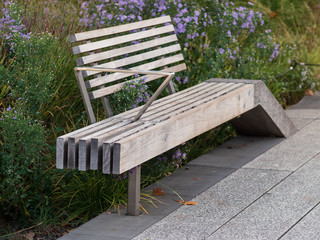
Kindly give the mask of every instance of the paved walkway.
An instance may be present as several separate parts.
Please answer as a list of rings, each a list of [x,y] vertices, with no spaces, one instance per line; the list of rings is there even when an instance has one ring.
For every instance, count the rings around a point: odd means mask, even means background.
[[[80,239],[133,239],[137,240],[148,239],[166,240],[171,239],[206,239],[210,240],[217,239],[246,239],[320,239],[320,112],[320,94],[313,96],[307,96],[298,104],[290,108],[286,111],[298,128],[298,132],[287,139],[246,137],[240,136],[191,162],[184,168],[157,183],[168,194],[158,198],[166,204],[157,204],[158,209],[143,203],[150,215],[143,214],[138,217],[104,213],[63,237],[63,240]],[[193,200],[199,205],[189,206],[183,206],[175,201],[180,198],[169,189],[173,189],[186,201]],[[148,191],[158,185],[154,185],[144,191]]]

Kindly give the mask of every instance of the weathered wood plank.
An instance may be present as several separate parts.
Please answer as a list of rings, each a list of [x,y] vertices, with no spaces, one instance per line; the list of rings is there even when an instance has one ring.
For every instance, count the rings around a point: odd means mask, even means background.
[[[131,70],[144,71],[146,71],[163,67],[168,65],[171,64],[180,62],[184,60],[182,54],[176,54],[178,55],[171,56],[164,59],[160,59],[155,61],[140,65],[136,67],[132,67]],[[105,76],[91,80],[86,81],[86,87],[89,88],[96,87],[105,84],[117,81],[135,75],[134,73],[114,73],[106,76]]]
[[[203,103],[206,99],[208,97],[219,94],[220,95],[227,93],[229,91],[231,91],[239,86],[232,84],[219,84],[210,86],[210,83],[207,88],[200,92],[200,91],[193,94],[187,95],[182,98],[176,98],[175,101],[169,104],[166,104],[165,108],[158,107],[157,110],[158,111],[154,111],[150,114],[146,115],[140,120],[149,121],[156,120],[163,115],[165,119],[169,117],[174,113],[180,114],[178,112],[185,111],[189,108],[195,107]]]
[[[57,169],[61,169],[66,168],[67,164],[66,159],[67,161],[67,146],[68,138],[71,137],[75,137],[78,135],[85,134],[89,132],[95,131],[95,128],[104,128],[106,125],[111,124],[118,121],[122,121],[123,119],[118,116],[114,116],[116,117],[109,118],[99,122],[95,123],[83,128],[79,129],[67,134],[61,136],[57,138],[57,145],[56,150],[57,148],[56,157],[56,167]],[[130,115],[130,112],[126,113]]]
[[[113,143],[119,140],[129,136],[137,133],[143,130],[152,125],[159,124],[159,122],[169,119],[169,118],[192,109],[200,106],[200,105],[219,97],[235,89],[239,88],[244,85],[243,84],[239,84],[227,83],[228,84],[223,84],[219,87],[224,88],[224,90],[216,91],[214,91],[206,97],[199,98],[199,100],[180,108],[176,111],[172,111],[168,114],[159,113],[155,116],[152,117],[157,120],[152,120],[146,121],[146,124],[137,128],[133,129],[132,131],[128,131],[122,134],[120,134],[115,137],[108,140],[103,143],[103,150],[104,154],[103,159],[103,166],[107,166],[109,167],[111,160],[112,162],[112,157],[111,157],[105,153],[108,153],[113,150],[112,149]],[[229,86],[227,87],[223,86],[225,85]],[[104,170],[102,171],[108,171],[106,170],[102,169]],[[108,173],[110,172],[106,172],[104,173]]]
[[[108,62],[108,63],[97,65],[94,67],[111,68],[118,68],[122,67],[127,68],[132,68],[128,66],[134,64],[136,65],[134,67],[140,67],[135,64],[138,64],[140,62],[166,55],[172,53],[177,52],[181,50],[181,48],[179,44],[175,44],[167,47],[162,47],[164,48],[154,50],[124,58],[113,61]],[[83,76],[85,77],[97,74],[97,71],[93,72],[94,71],[83,71]],[[167,58],[163,58],[164,62],[165,62]]]
[[[72,48],[74,54],[78,54],[105,48],[117,45],[146,38],[152,37],[163,34],[174,32],[174,28],[173,25],[167,25],[169,26],[165,26],[151,29],[134,33],[129,34],[99,41],[94,42],[86,44],[79,45]]]
[[[233,118],[238,116],[254,107],[253,88],[253,84],[248,84],[221,96],[200,106],[181,113],[169,119],[130,136],[120,140],[114,143],[114,153],[120,153],[113,156],[113,173],[122,173],[182,143]]]
[[[89,169],[90,165],[89,157],[90,155],[90,143],[91,139],[102,134],[112,132],[113,130],[122,129],[122,127],[129,125],[133,121],[131,120],[125,120],[118,123],[113,124],[109,126],[94,132],[79,139],[79,137],[75,138],[69,138],[68,143],[69,145],[69,141],[75,144],[75,148],[71,148],[73,146],[68,145],[68,152],[69,154],[69,149],[70,147],[70,151],[75,151],[79,150],[77,154],[73,153],[71,154],[79,157],[79,162],[78,169],[82,171],[85,171]],[[68,158],[68,161],[73,161],[73,159]]]
[[[96,99],[101,97],[106,96],[118,91],[123,87],[125,83],[120,83],[107,87],[90,92],[89,93],[89,97],[91,100]],[[186,65],[184,63],[175,66],[163,69],[163,71],[173,72],[175,73],[180,72],[186,69]],[[145,79],[145,82],[149,82],[158,79],[163,78],[163,76],[153,75],[146,75],[142,77]],[[136,81],[142,78],[140,77],[141,78],[137,78],[130,80],[132,81]]]
[[[122,25],[118,26],[101,29],[95,30],[79,33],[72,35],[69,37],[69,41],[72,43],[79,41],[82,41],[97,38],[111,35],[129,31],[147,27],[149,27],[161,24],[170,22],[171,20],[170,16],[162,16],[164,17],[160,17],[146,20],[127,24]]]
[[[140,121],[137,121],[118,129],[109,132],[105,134],[102,134],[98,136],[91,138],[90,151],[90,169],[94,170],[101,169],[102,167],[102,148],[103,142],[109,139],[128,131],[130,131],[143,125],[144,123]]]
[[[172,35],[160,38],[140,43],[133,45],[123,47],[110,50],[81,57],[76,60],[78,66],[80,66],[109,59],[131,53],[136,52],[163,45],[168,43],[172,43],[177,41],[177,39],[176,35]]]

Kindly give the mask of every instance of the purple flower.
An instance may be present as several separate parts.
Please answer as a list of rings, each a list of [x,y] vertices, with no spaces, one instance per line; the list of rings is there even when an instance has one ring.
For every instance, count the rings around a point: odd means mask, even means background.
[[[183,45],[187,48],[188,47],[188,43],[186,43]]]
[[[229,37],[233,36],[231,34],[231,31],[229,29],[227,32],[227,36]]]
[[[224,49],[220,48],[219,50],[220,54],[223,54],[224,53]]]
[[[195,12],[195,16],[199,16],[200,14],[200,12],[196,10]]]
[[[249,5],[253,6],[254,4],[252,2],[248,2]]]

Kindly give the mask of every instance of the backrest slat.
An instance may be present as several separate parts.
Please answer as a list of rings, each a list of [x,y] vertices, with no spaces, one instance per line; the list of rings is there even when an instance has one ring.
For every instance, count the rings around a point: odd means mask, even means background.
[[[132,69],[137,70],[154,70],[154,69],[166,66],[170,64],[179,62],[184,60],[183,55],[181,54],[176,54],[178,55],[171,56],[164,59],[161,59],[141,65],[137,67],[133,67]],[[126,73],[114,73],[106,76],[105,76],[91,80],[86,81],[86,86],[87,88],[91,88],[105,84],[117,81],[117,80],[133,76],[136,74]],[[164,72],[166,70],[162,68]]]
[[[80,66],[112,58],[131,53],[162,45],[177,41],[178,40],[176,36],[177,35],[171,35],[165,37],[159,38],[152,40],[136,44],[107,51],[93,54],[94,55],[88,55],[83,57],[77,58],[77,65]]]
[[[165,55],[171,53],[177,52],[181,50],[181,48],[179,44],[175,44],[170,46],[158,49],[129,57],[120,59],[114,61],[99,65],[95,65],[96,67],[109,68],[118,68],[122,67],[127,68],[133,68],[130,65],[139,63],[147,60]],[[86,77],[97,74],[98,73],[100,73],[96,71],[83,71],[83,76]],[[166,58],[164,58],[164,62]]]
[[[155,18],[147,20],[126,24],[119,26],[112,27],[101,29],[89,31],[81,33],[79,33],[69,36],[69,41],[72,43],[97,38],[120,33],[129,31],[141,28],[149,27],[161,24],[170,22],[171,20],[170,16],[162,16],[164,17]]]
[[[71,43],[74,43],[73,50],[74,54],[77,55],[77,66],[89,67],[92,66],[106,68],[142,70],[141,71],[152,70],[170,72],[179,72],[186,69],[181,52],[181,48],[179,43],[169,16],[162,17],[101,29],[75,34],[69,37]],[[126,81],[136,81],[143,78],[148,82],[164,77],[157,75],[146,75],[140,74],[138,78],[134,73],[106,73],[98,71],[81,71],[76,74],[85,104],[91,105],[86,108],[90,117],[93,112],[90,100],[101,98],[104,107],[109,116],[112,115],[111,108],[106,97],[114,92],[119,91]],[[176,91],[171,81],[168,86],[170,94]],[[96,119],[90,118],[93,123]]]
[[[120,89],[124,86],[124,83],[119,83],[106,88],[100,89],[90,92],[89,91],[89,96],[90,100],[91,100],[103,97],[103,96],[111,94],[116,91]],[[185,70],[186,68],[186,67],[185,63],[183,63],[178,65],[164,69],[164,71],[173,72],[180,72]],[[144,78],[146,82],[149,82],[158,79],[162,78],[162,76],[156,75],[145,75]],[[131,81],[135,81],[139,79],[140,78],[136,78]]]
[[[84,53],[87,52],[105,48],[121,44],[138,40],[150,37],[156,36],[161,34],[173,32],[175,28],[171,25],[167,25],[169,26],[165,26],[139,32],[133,33],[126,35],[108,39],[94,42],[77,46],[72,48],[74,54]]]

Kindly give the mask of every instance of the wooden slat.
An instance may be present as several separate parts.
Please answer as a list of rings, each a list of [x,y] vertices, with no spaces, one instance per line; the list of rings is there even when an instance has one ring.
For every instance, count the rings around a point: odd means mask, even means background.
[[[154,47],[177,41],[177,39],[176,35],[171,35],[169,36],[163,37],[144,42],[132,45],[114,49],[107,51],[93,54],[78,58],[76,61],[78,66],[82,66],[83,65],[101,61],[131,53],[136,52]]]
[[[179,44],[175,44],[170,46],[154,50],[139,54],[129,57],[120,59],[103,64],[97,65],[94,67],[109,68],[121,68],[119,67],[132,68],[130,67],[124,67],[126,66],[144,61],[166,55],[172,53],[177,52],[181,50],[181,48]],[[97,74],[98,71],[81,71],[83,72],[83,76],[85,77]]]
[[[173,25],[167,25],[169,26],[165,26],[138,32],[112,38],[94,42],[73,47],[72,49],[74,54],[84,53],[87,52],[105,48],[133,41],[140,40],[146,38],[152,37],[163,34],[167,33],[174,32],[174,28]]]
[[[253,88],[253,84],[248,84],[236,90],[222,96],[214,100],[185,112],[181,113],[167,121],[155,125],[128,137],[120,140],[114,144],[114,154],[113,159],[114,169],[114,173],[122,173],[176,146],[217,126],[238,116],[254,107]]]
[[[158,119],[162,117],[166,118],[170,117],[175,114],[179,114],[180,112],[185,111],[192,107],[196,107],[202,104],[208,97],[220,95],[228,93],[230,91],[232,91],[240,86],[241,85],[236,85],[228,83],[229,84],[218,84],[213,86],[209,86],[201,92],[190,95],[180,99],[175,99],[175,101],[170,104],[167,104],[166,108],[159,108],[158,106],[157,112],[153,112],[152,114],[146,115],[140,120],[147,121],[152,121]]]
[[[90,92],[89,93],[89,97],[91,100],[99,98],[105,96],[109,95],[117,91],[121,90],[121,88],[126,84],[124,83],[119,83],[111,86],[100,89]],[[184,63],[175,66],[163,69],[163,71],[173,72],[176,73],[182,71],[186,69],[186,65]],[[163,78],[163,76],[155,75],[146,75],[142,77],[144,78],[146,82],[149,82],[158,79]],[[136,81],[142,78],[137,78],[130,81]]]
[[[113,125],[100,130],[100,131],[91,134],[84,137],[80,139],[76,139],[76,143],[80,143],[77,149],[76,147],[75,152],[78,149],[79,163],[79,170],[85,171],[89,169],[90,162],[89,161],[89,157],[90,153],[89,151],[90,139],[95,136],[107,132],[111,132],[114,130],[119,129],[133,122],[131,121],[133,120],[125,120],[117,124],[113,124]],[[69,137],[69,141],[73,140]]]
[[[101,37],[120,33],[130,31],[137,29],[153,26],[161,24],[170,22],[171,21],[170,16],[162,16],[164,17],[160,17],[142,21],[126,24],[118,26],[101,29],[95,30],[79,33],[72,35],[69,37],[69,41],[72,43],[79,41],[82,41]]]
[[[171,56],[164,59],[160,59],[155,61],[140,65],[140,66],[130,68],[133,70],[142,70],[140,71],[147,70],[151,70],[163,67],[167,65],[179,62],[184,60],[183,55],[181,54],[176,54],[178,55]],[[135,75],[131,73],[115,73],[99,78],[98,78],[91,80],[86,81],[86,88],[90,88],[117,81],[121,79],[126,78]]]
[[[114,142],[118,141],[121,139],[137,133],[138,132],[156,123],[158,123],[174,116],[198,107],[221,96],[226,94],[227,93],[243,86],[245,84],[236,84],[230,83],[232,84],[227,84],[227,88],[224,84],[219,86],[221,87],[220,91],[215,91],[213,88],[213,92],[208,94],[206,98],[201,98],[197,101],[194,102],[190,104],[185,105],[184,107],[180,107],[177,111],[169,111],[169,114],[165,115],[160,112],[157,117],[155,115],[153,119],[157,119],[150,121],[152,120],[147,121],[145,126],[142,126],[137,128],[130,132],[126,132],[121,135],[116,136],[116,137],[104,142],[103,147],[103,149],[104,147],[106,152],[110,149]],[[111,160],[108,155],[104,155],[103,158],[103,165],[108,165]],[[119,169],[114,169],[116,174],[118,170]]]
[[[102,165],[102,148],[103,142],[118,135],[136,128],[146,123],[144,123],[140,121],[136,121],[136,122],[130,124],[122,128],[108,133],[107,135],[103,136],[98,136],[91,139],[90,150],[90,169],[94,170],[101,169]]]
[[[114,116],[114,117],[106,119],[102,121],[95,123],[83,128],[74,131],[70,133],[64,135],[57,138],[56,149],[56,167],[57,169],[61,169],[66,168],[67,162],[66,163],[67,157],[67,144],[68,138],[72,136],[76,136],[78,134],[82,134],[83,132],[90,131],[93,129],[102,125],[111,123],[115,121],[119,121],[122,119],[118,116]],[[126,113],[130,115],[130,112]]]

